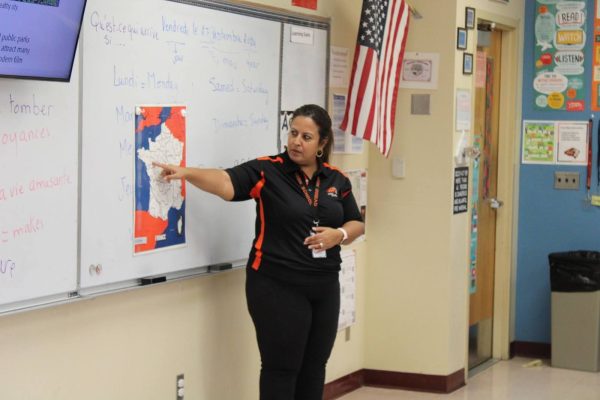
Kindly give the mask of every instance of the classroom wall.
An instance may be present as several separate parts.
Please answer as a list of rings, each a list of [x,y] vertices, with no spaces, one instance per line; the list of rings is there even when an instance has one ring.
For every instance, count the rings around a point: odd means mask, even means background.
[[[515,340],[527,342],[550,343],[550,289],[548,253],[584,249],[599,251],[598,228],[600,221],[600,208],[585,205],[586,191],[585,187],[586,171],[585,166],[566,166],[522,164],[520,170],[519,190],[520,194],[519,239],[517,269],[516,304],[516,325]],[[524,60],[523,97],[523,119],[532,120],[570,120],[587,121],[590,117],[590,94],[586,98],[586,109],[582,112],[550,111],[534,110],[534,96],[532,83],[534,76],[534,49],[535,1],[527,1],[526,20]],[[555,171],[571,171],[580,173],[580,190],[554,190],[553,185]],[[588,17],[587,38],[585,53],[585,72],[587,80],[591,78],[594,2],[587,0]],[[593,140],[593,160],[592,191],[598,194],[596,163],[598,112],[594,112],[595,116]]]
[[[367,302],[366,368],[435,375],[448,375],[466,367],[468,311],[468,272],[469,214],[452,215],[453,151],[459,135],[454,132],[454,116],[455,90],[459,88],[473,88],[472,77],[462,76],[462,52],[456,50],[456,26],[464,26],[464,7],[468,6],[505,18],[522,20],[524,0],[511,1],[509,5],[482,0],[439,1],[411,0],[413,4],[424,17],[420,20],[412,20],[406,50],[440,53],[440,67],[437,90],[431,91],[401,89],[398,96],[397,125],[394,142],[389,158],[382,158],[373,147],[369,155],[369,224]],[[431,116],[410,116],[410,97],[411,93],[431,93]],[[394,157],[405,159],[406,177],[398,180],[391,177],[391,162]],[[469,34],[470,51],[474,53],[472,30]]]
[[[398,96],[397,129],[390,157],[386,159],[372,145],[361,155],[334,156],[333,163],[345,169],[369,167],[369,201],[367,219],[367,242],[357,244],[357,322],[349,331],[340,332],[328,367],[327,382],[364,368],[436,375],[447,375],[465,367],[467,331],[468,214],[452,215],[452,157],[457,135],[454,131],[454,97],[456,88],[470,87],[472,81],[461,74],[462,53],[455,50],[456,27],[464,25],[464,6],[470,6],[519,20],[525,0],[514,0],[507,5],[485,0],[410,0],[425,18],[411,22],[407,51],[438,52],[441,64],[438,89],[432,92],[432,116],[410,116],[410,94],[423,91],[401,89]],[[251,321],[247,314],[244,293],[244,270],[234,270],[219,275],[163,284],[0,318],[0,398],[60,399],[64,400],[122,398],[165,399],[175,395],[175,375],[183,372],[186,377],[186,397],[225,400],[249,400],[257,397],[259,360]],[[318,10],[312,11],[290,6],[287,0],[256,0],[259,4],[332,18],[331,45],[354,48],[361,0],[320,0]],[[399,156],[406,161],[406,178],[391,178],[391,159]]]
[[[248,400],[257,399],[260,362],[251,320],[247,314],[244,291],[245,271],[234,270],[214,276],[201,277],[132,290],[38,310],[0,317],[0,399],[88,400],[123,399],[175,399],[175,375],[185,373],[186,399]],[[357,251],[357,323],[350,329],[339,333],[328,370],[327,381],[332,380],[363,368],[365,319],[366,242],[353,246]],[[332,18],[331,44],[353,48],[360,6],[360,0],[336,0],[320,1],[318,10],[313,11],[291,6],[291,1],[259,0],[254,3]],[[335,156],[332,162],[343,168],[366,168],[368,155],[367,151],[361,156]]]

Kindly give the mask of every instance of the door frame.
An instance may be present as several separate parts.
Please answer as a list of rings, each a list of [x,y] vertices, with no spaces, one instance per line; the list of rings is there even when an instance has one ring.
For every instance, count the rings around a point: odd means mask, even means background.
[[[503,207],[497,210],[496,219],[494,297],[494,306],[492,348],[492,358],[507,360],[510,356],[510,344],[514,337],[514,322],[516,275],[516,258],[517,238],[519,161],[522,102],[521,93],[523,74],[523,20],[517,20],[478,9],[478,20],[495,23],[497,29],[502,31],[501,83],[500,90],[499,112],[501,116],[499,123],[497,198],[505,202]]]

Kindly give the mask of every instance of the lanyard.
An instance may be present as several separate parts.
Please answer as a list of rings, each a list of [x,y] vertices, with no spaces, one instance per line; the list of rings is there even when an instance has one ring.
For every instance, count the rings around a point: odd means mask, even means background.
[[[313,223],[317,226],[319,225],[318,210],[318,204],[320,184],[320,177],[317,178],[314,192],[314,196],[312,199],[309,193],[307,186],[302,178],[298,172],[296,176],[298,182],[301,188],[308,203],[313,210]]]

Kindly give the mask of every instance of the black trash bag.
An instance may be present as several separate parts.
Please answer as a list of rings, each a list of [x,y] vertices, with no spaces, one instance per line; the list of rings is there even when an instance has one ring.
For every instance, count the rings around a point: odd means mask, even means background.
[[[590,292],[600,290],[600,252],[579,250],[567,252],[553,253],[549,254],[551,292]]]

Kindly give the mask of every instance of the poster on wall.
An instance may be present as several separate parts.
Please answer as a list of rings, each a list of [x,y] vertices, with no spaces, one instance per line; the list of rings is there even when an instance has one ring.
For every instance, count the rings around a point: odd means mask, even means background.
[[[536,0],[534,70],[535,68],[533,84],[535,108],[539,110],[563,110],[575,112],[585,110],[586,85],[585,81],[584,52],[586,41],[586,2],[581,0]]]
[[[587,165],[588,122],[571,122],[563,121],[557,123],[557,164]]]
[[[438,88],[439,53],[428,53],[406,52],[403,59],[399,85],[401,88],[428,89],[434,90]]]
[[[469,267],[469,291],[471,295],[477,292],[477,258],[478,236],[478,221],[479,191],[480,161],[480,157],[474,157],[472,164],[472,177],[471,212],[470,246]],[[476,151],[481,152],[483,137],[479,134],[474,134],[473,146]]]
[[[368,175],[366,169],[357,169],[355,170],[345,170],[344,172],[350,181],[352,188],[352,192],[355,198],[356,202],[359,207],[363,222],[366,222],[367,200],[367,195]],[[362,241],[366,240],[366,232],[355,240],[356,241]]]
[[[595,3],[594,28],[593,52],[592,61],[593,65],[592,84],[591,108],[595,111],[600,111],[600,36],[596,32],[600,33],[600,0],[596,0]]]
[[[468,193],[469,171],[469,166],[463,167],[458,167],[454,169],[454,187],[453,210],[453,214],[464,213],[468,211]]]
[[[522,163],[554,164],[575,165],[587,165],[588,125],[588,121],[523,121]]]
[[[333,93],[332,95],[333,111],[331,115],[334,138],[334,142],[333,153],[360,154],[363,152],[363,139],[352,135],[343,131],[339,128],[342,122],[344,116],[346,105],[346,94],[337,94]]]
[[[456,106],[455,125],[455,129],[457,132],[466,131],[470,131],[471,127],[471,120],[472,116],[471,112],[472,104],[472,99],[470,90],[466,89],[456,89]]]
[[[184,180],[167,181],[161,176],[162,169],[153,164],[158,163],[186,166],[185,148],[186,140],[186,106],[140,106],[136,108],[135,131],[135,150],[134,245],[134,254],[138,254],[185,245],[185,209],[186,191]]]
[[[340,254],[342,260],[340,274],[339,272],[340,292],[340,308],[338,322],[338,331],[352,326],[356,321],[356,254],[355,250],[342,250]]]
[[[554,121],[523,121],[522,163],[532,163],[553,164],[555,159],[556,128]]]

